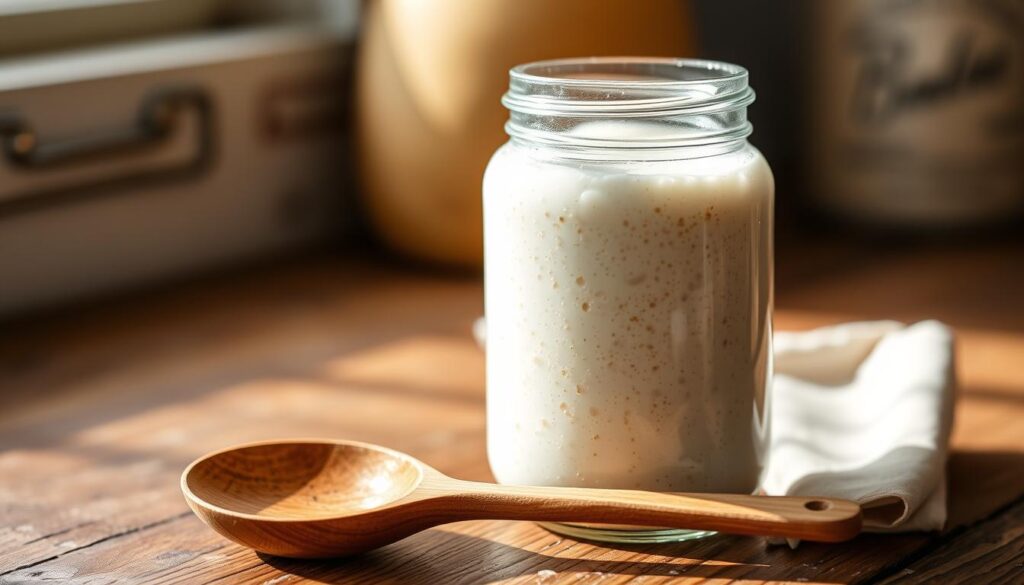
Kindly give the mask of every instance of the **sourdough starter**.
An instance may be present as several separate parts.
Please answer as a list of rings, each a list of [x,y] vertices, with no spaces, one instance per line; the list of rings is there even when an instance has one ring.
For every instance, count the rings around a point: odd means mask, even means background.
[[[749,145],[727,154],[653,162],[607,162],[555,160],[528,147],[506,145],[494,156],[484,178],[487,344],[488,449],[491,466],[500,483],[648,489],[662,491],[752,492],[764,461],[766,390],[771,368],[772,220],[773,178],[761,155]],[[576,128],[576,135],[624,136],[652,130],[636,122],[607,122]]]

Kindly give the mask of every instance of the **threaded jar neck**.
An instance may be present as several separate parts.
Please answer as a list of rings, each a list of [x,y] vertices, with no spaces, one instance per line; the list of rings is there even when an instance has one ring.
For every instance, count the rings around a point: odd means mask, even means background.
[[[746,107],[754,101],[754,92],[748,85],[748,74],[744,68],[727,63],[692,59],[604,57],[542,61],[516,66],[510,72],[510,88],[501,100],[511,113],[505,128],[513,142],[558,149],[567,158],[602,159],[640,158],[645,159],[683,158],[708,155],[738,147],[752,131],[746,115]]]

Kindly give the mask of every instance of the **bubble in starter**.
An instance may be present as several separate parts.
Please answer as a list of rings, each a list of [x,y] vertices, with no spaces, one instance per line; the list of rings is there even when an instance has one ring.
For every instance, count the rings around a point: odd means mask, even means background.
[[[582,220],[599,220],[603,214],[607,213],[610,206],[606,205],[607,197],[604,191],[596,189],[587,189],[582,192],[579,197],[579,215]]]

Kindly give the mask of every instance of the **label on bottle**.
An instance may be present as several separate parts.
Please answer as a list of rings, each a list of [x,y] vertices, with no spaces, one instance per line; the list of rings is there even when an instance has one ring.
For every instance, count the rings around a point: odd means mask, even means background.
[[[998,218],[1024,206],[1024,2],[1013,0],[847,0],[819,4],[816,34],[811,155],[818,198],[832,209],[863,220],[921,226],[961,225]]]

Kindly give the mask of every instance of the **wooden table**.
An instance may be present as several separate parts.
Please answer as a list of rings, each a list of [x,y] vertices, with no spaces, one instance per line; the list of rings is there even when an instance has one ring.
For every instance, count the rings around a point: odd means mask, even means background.
[[[824,244],[791,248],[779,256],[777,326],[799,329],[845,319],[937,317],[957,327],[961,389],[950,463],[950,528],[942,534],[865,535],[848,544],[769,548],[762,539],[724,536],[673,545],[603,547],[562,538],[524,522],[470,522],[436,528],[362,557],[330,562],[302,562],[261,556],[228,542],[203,526],[187,509],[176,483],[183,466],[203,452],[239,442],[276,437],[346,437],[385,444],[407,451],[455,477],[488,480],[484,441],[483,355],[471,339],[470,325],[483,309],[478,278],[440,275],[378,261],[321,258],[281,263],[52,316],[0,326],[0,583],[296,583],[306,581],[337,583],[654,583],[712,581],[850,583],[879,582],[1024,582],[1024,258],[1024,243],[1005,243],[904,249]]]

